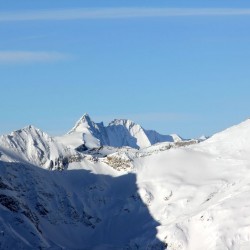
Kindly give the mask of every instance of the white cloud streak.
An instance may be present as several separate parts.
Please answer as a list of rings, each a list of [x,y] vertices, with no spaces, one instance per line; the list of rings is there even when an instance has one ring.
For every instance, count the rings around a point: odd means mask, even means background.
[[[52,20],[56,21],[63,20],[92,19],[118,19],[139,18],[162,17],[173,17],[204,16],[229,16],[250,15],[250,9],[234,8],[168,8],[89,8],[87,9],[82,9],[48,10],[33,11],[13,12],[0,12],[0,22],[19,21],[41,21]]]
[[[14,63],[26,63],[45,62],[51,62],[64,60],[69,58],[69,56],[65,54],[56,52],[44,52],[24,51],[0,51],[0,64],[4,64],[9,63],[9,64]]]

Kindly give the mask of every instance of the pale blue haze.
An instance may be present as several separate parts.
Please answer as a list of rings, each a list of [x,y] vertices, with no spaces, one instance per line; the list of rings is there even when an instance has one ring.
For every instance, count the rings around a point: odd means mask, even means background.
[[[250,14],[224,15],[157,16],[147,17],[103,18],[55,20],[1,20],[6,15],[11,18],[28,13],[36,13],[43,10],[52,12],[57,11],[96,9],[112,8],[121,9],[128,8],[140,10],[142,8],[154,9],[175,8],[182,10],[188,8],[215,9],[250,10],[250,1],[207,1],[159,1],[153,5],[153,1],[48,1],[17,1],[1,1],[0,19],[0,109],[1,113],[0,134],[32,124],[51,134],[57,135],[67,132],[81,115],[87,111],[96,122],[103,120],[107,122],[115,118],[130,118],[147,129],[155,129],[162,133],[177,133],[184,137],[196,137],[204,134],[209,135],[246,119],[250,113],[250,69]]]

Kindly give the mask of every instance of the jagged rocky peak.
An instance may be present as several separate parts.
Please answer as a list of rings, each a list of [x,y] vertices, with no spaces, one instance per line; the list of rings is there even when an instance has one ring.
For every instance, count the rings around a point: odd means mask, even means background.
[[[67,133],[69,134],[75,132],[81,132],[87,128],[88,128],[92,127],[94,123],[91,119],[88,113],[85,113],[76,123],[74,127]]]

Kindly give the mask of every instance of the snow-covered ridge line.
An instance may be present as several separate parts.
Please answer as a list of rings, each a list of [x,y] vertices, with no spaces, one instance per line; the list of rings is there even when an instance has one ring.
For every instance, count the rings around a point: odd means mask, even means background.
[[[105,146],[120,147],[128,146],[134,148],[145,148],[160,142],[169,142],[184,141],[181,137],[175,134],[169,135],[163,135],[153,130],[147,130],[143,128],[139,125],[127,119],[116,119],[112,121],[106,126],[104,126],[103,122],[99,123],[96,123],[92,121],[88,114],[84,114],[76,123],[74,127],[65,135],[57,138],[62,144],[70,145],[74,148],[78,148],[83,146],[83,145],[87,148],[97,148],[101,146]]]
[[[56,141],[55,139],[39,129],[34,127],[30,125],[22,129],[17,130],[8,135],[4,135],[0,136],[0,145],[1,147],[18,156],[19,160],[31,162],[33,164],[47,168],[52,164],[51,161],[53,161],[53,165],[59,159],[65,157],[71,156],[77,154],[77,152],[70,148]]]
[[[138,154],[142,157],[150,154],[150,150],[147,149],[154,145],[157,147],[156,151],[160,150],[161,146],[156,145],[163,142],[168,142],[168,148],[175,146],[185,145],[189,143],[177,135],[162,135],[153,130],[145,130],[139,125],[127,119],[116,119],[110,122],[108,126],[105,127],[103,123],[96,123],[92,121],[88,114],[84,114],[76,123],[74,127],[65,135],[61,137],[54,138],[41,130],[31,125],[15,131],[7,135],[0,136],[0,146],[6,149],[16,155],[14,158],[18,158],[18,161],[22,160],[49,169],[64,169],[73,161],[79,162],[89,154],[89,149],[97,149],[97,150],[103,146],[111,146],[116,151],[120,150],[117,148],[127,147],[146,150],[142,151]],[[95,161],[95,155],[90,152],[88,159]],[[8,154],[4,154],[5,159],[9,159]],[[0,159],[3,159],[0,154]]]

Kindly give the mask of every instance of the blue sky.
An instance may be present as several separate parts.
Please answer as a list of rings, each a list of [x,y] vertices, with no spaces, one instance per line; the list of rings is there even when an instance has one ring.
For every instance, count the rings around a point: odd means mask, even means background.
[[[10,3],[0,0],[1,7],[0,14],[0,107],[1,113],[0,134],[7,133],[13,130],[32,124],[51,134],[57,135],[67,132],[85,111],[97,122],[103,120],[107,122],[115,118],[129,118],[149,129],[155,129],[162,133],[177,133],[185,137],[196,137],[204,134],[209,135],[249,118],[250,66],[250,5],[249,1],[161,1],[109,1],[63,1],[14,1]]]

